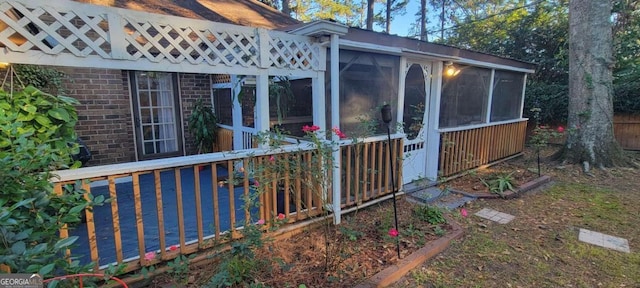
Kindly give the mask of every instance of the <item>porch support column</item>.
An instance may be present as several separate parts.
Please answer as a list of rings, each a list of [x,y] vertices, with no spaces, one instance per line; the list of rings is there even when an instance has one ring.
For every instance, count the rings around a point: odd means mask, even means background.
[[[397,107],[397,111],[396,116],[397,114],[396,122],[404,124],[404,120],[403,116],[404,112],[405,92],[405,84],[407,72],[407,61],[406,57],[401,57],[400,60],[399,74],[398,91]],[[405,133],[405,129],[404,125],[400,125],[400,129],[395,133]],[[398,182],[402,184],[402,181]]]
[[[331,127],[335,127],[340,128],[339,83],[339,37],[336,33],[331,35],[330,52],[330,76],[331,81],[330,86],[331,96]],[[341,220],[341,155],[340,148],[338,144],[332,152],[332,157],[335,163],[333,166],[332,176],[333,200],[334,224],[340,224]],[[337,143],[341,140],[335,133],[331,133],[332,137],[333,143]]]
[[[440,150],[440,134],[438,130],[439,126],[440,100],[442,91],[443,61],[435,62],[432,69],[431,86],[431,97],[429,98],[428,125],[427,129],[425,129],[427,146],[427,151],[426,171],[425,175],[427,179],[434,181],[438,181],[438,172],[439,162],[438,162]]]
[[[256,77],[256,104],[255,127],[257,133],[263,132],[267,132],[269,129],[269,78],[267,71],[261,71]],[[261,141],[264,142],[260,144],[259,148],[268,148],[269,146],[268,141]]]
[[[238,75],[231,75],[231,81],[232,89],[231,87],[232,110],[232,116],[233,138],[233,150],[239,150],[243,149],[243,138],[242,131],[241,127],[243,126],[242,111],[242,106],[240,102],[240,97],[239,97],[242,87],[241,83],[237,83],[240,81]]]

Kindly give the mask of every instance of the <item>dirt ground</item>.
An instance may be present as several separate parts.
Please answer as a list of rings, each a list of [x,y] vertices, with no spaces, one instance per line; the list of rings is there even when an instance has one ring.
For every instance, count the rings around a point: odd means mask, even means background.
[[[597,169],[588,174],[582,172],[581,167],[545,161],[542,165],[543,174],[550,175],[554,181],[553,185],[511,200],[496,199],[475,201],[466,206],[469,216],[457,218],[465,230],[465,236],[434,259],[415,269],[391,287],[640,287],[640,225],[637,218],[640,213],[640,170],[627,168]],[[627,239],[632,253],[619,252],[578,241],[578,232],[580,228],[599,232]],[[482,208],[489,208],[513,215],[515,219],[506,225],[498,224],[473,215]],[[512,160],[507,163],[522,170],[536,169],[535,154],[528,153],[523,157]],[[640,160],[640,154],[632,153],[628,156]],[[548,150],[543,152],[543,159],[554,151]]]

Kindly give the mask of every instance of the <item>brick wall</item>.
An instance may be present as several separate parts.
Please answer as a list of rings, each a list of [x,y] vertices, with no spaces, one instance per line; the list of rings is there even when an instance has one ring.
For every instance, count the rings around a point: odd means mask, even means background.
[[[209,75],[205,74],[181,74],[179,80],[181,88],[181,104],[182,108],[185,145],[185,150],[187,155],[197,154],[197,148],[193,142],[193,138],[188,128],[188,119],[191,114],[192,109],[197,99],[202,98],[205,103],[211,104],[211,88]]]
[[[69,76],[70,81],[66,81],[64,86],[67,95],[76,98],[81,103],[77,107],[79,121],[76,128],[78,134],[88,147],[92,154],[92,158],[86,166],[93,166],[127,162],[135,161],[135,156],[130,96],[127,73],[120,70],[84,68],[62,68],[56,68]]]
[[[92,158],[86,166],[93,166],[131,162],[136,161],[133,123],[129,82],[129,75],[127,71],[106,69],[56,67],[54,68],[64,73],[68,76],[63,85],[64,94],[77,99],[81,103],[76,107],[78,114],[78,121],[76,129],[78,135],[88,147],[92,154]],[[205,74],[181,74],[179,79],[182,115],[182,125],[186,155],[198,153],[189,132],[187,119],[191,114],[192,107],[198,98],[203,98],[206,103],[211,103],[211,88],[209,76]],[[4,76],[5,70],[0,72],[0,76]]]

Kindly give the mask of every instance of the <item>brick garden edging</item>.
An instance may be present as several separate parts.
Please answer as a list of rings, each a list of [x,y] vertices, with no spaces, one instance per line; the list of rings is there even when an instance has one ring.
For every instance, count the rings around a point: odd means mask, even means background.
[[[516,197],[523,193],[528,192],[550,182],[551,182],[551,177],[547,175],[542,176],[522,185],[514,191],[510,190],[503,192],[502,196],[494,193],[480,192],[476,192],[472,193],[454,189],[449,189],[450,192],[480,199],[499,199],[497,198],[506,199],[511,199]]]
[[[405,275],[411,270],[437,255],[448,247],[452,240],[460,238],[464,233],[463,228],[449,217],[446,217],[453,229],[446,235],[434,241],[429,242],[423,247],[411,254],[400,260],[395,265],[388,267],[356,286],[356,288],[385,287],[395,282]]]

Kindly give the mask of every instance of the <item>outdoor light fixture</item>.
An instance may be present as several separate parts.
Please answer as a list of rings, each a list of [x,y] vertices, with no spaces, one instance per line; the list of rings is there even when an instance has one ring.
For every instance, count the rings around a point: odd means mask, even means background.
[[[11,63],[4,62],[0,62],[0,69],[3,69],[9,66],[10,64]]]
[[[447,76],[452,77],[457,76],[460,72],[461,70],[456,68],[451,61],[447,61],[443,64],[445,65],[444,74]]]

